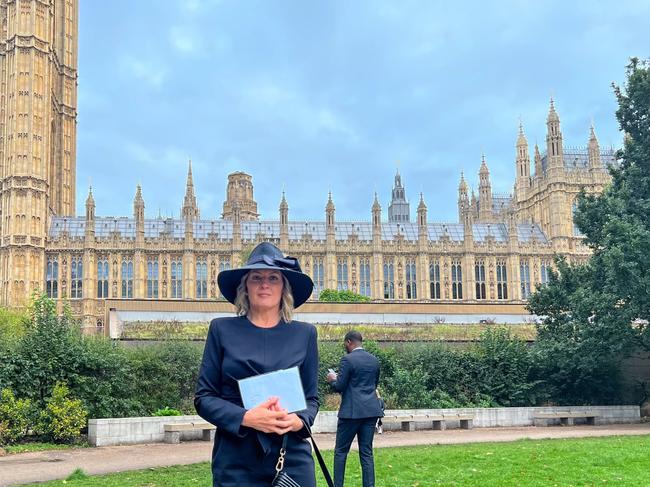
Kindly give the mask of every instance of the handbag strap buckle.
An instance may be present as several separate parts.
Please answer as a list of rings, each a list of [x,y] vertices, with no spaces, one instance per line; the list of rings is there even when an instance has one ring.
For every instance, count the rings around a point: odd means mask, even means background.
[[[275,468],[276,470],[277,475],[278,474],[283,470],[286,451],[286,449],[285,448],[281,448],[277,463]]]

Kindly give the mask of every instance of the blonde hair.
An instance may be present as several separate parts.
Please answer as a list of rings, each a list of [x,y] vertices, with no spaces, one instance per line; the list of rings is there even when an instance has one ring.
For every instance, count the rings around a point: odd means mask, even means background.
[[[284,274],[280,271],[283,281],[283,286],[280,304],[280,313],[281,317],[285,323],[289,323],[292,321],[294,310],[294,300],[290,283]],[[250,303],[247,291],[246,284],[250,271],[242,277],[237,289],[234,303],[236,310],[236,314],[239,316],[246,316],[250,310]]]

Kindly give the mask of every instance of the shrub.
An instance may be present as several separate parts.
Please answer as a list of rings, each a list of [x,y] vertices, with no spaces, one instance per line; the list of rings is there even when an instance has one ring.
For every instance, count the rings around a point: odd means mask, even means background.
[[[152,416],[180,416],[182,415],[181,411],[166,406],[163,408],[161,408],[157,410],[152,413]]]
[[[103,337],[92,337],[82,336],[78,324],[71,319],[68,313],[57,316],[54,301],[42,295],[34,301],[30,311],[31,317],[23,334],[11,351],[0,348],[0,388],[6,387],[12,389],[18,396],[31,399],[35,408],[44,409],[56,383],[63,382],[67,384],[72,395],[80,400],[93,418],[145,415],[155,408],[143,407],[140,397],[139,385],[134,375],[134,368],[124,347]]]
[[[137,397],[145,413],[169,406],[187,413],[194,413],[192,401],[197,380],[202,354],[202,345],[185,341],[171,341],[158,344],[141,346],[127,349],[128,358],[133,371],[133,379],[137,386]]]
[[[370,302],[370,298],[366,296],[359,294],[353,292],[348,290],[342,290],[340,291],[332,289],[325,289],[320,292],[319,297],[319,301],[326,302]]]
[[[79,369],[80,347],[80,330],[67,313],[62,316],[56,316],[56,307],[54,301],[43,296],[34,301],[31,310],[31,317],[25,333],[17,344],[15,350],[8,355],[6,365],[10,372],[5,376],[0,377],[3,382],[0,387],[10,387],[18,396],[31,399],[37,408],[44,406],[46,398],[50,396],[57,381],[71,383],[70,376]]]
[[[149,411],[141,405],[139,384],[134,373],[134,368],[123,345],[103,337],[94,337],[82,336],[80,340],[77,352],[79,356],[78,367],[70,371],[67,378],[71,393],[76,397],[81,399],[91,418],[134,416],[144,415]]]
[[[25,333],[27,325],[27,316],[23,313],[8,309],[0,308],[0,349],[10,350],[14,348],[16,344]]]
[[[481,339],[476,348],[480,362],[477,380],[482,386],[482,392],[493,398],[496,403],[505,406],[523,406],[534,404],[541,393],[539,389],[540,382],[532,380],[530,378],[532,356],[527,346],[522,340],[512,337],[509,329],[503,327],[487,328],[481,335]]]
[[[418,366],[408,369],[397,366],[390,382],[386,382],[382,389],[385,402],[387,408],[416,408],[425,409],[434,407],[432,391],[427,389],[426,384],[428,377],[426,373],[422,368]]]
[[[30,422],[31,412],[31,401],[23,399],[16,399],[13,393],[10,389],[3,389],[0,392],[0,445],[4,445],[16,442],[27,435]]]
[[[70,442],[80,436],[81,430],[85,427],[88,414],[79,399],[71,399],[69,396],[69,388],[63,383],[57,383],[53,389],[51,398],[48,399],[45,410],[41,412],[41,432],[48,438],[57,442]]]

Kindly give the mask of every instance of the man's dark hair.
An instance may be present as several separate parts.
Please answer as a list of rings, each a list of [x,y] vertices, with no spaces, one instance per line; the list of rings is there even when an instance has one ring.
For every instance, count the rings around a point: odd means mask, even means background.
[[[362,336],[359,331],[354,330],[350,330],[352,331],[347,332],[344,338],[344,341],[356,342],[357,343],[362,343]]]

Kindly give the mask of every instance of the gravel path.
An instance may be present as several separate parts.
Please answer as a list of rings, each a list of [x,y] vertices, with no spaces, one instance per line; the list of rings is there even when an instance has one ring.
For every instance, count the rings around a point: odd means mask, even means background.
[[[76,468],[81,468],[87,473],[93,475],[166,466],[188,464],[209,461],[211,454],[211,443],[194,441],[173,445],[161,443],[61,450],[16,454],[0,457],[0,486],[17,485],[34,482],[67,478]],[[375,448],[415,445],[438,444],[455,444],[481,442],[504,442],[527,438],[534,439],[590,437],[621,435],[650,435],[650,423],[593,426],[498,428],[477,428],[470,430],[455,429],[443,431],[424,430],[412,432],[388,432],[375,437]],[[333,449],[335,434],[317,434],[316,439],[320,449]]]

